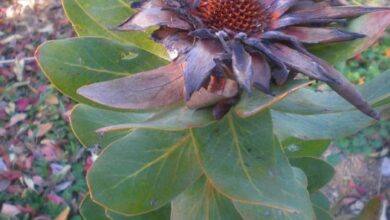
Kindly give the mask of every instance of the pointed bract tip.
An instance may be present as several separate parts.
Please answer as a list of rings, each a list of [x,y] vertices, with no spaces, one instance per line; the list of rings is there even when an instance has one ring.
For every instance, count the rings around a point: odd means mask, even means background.
[[[380,119],[382,118],[380,113],[374,110],[369,114],[367,115],[378,121],[382,120]]]
[[[350,40],[352,40],[359,39],[367,37],[367,35],[365,34],[358,33],[354,32],[350,32],[342,30],[340,30],[338,29],[337,31],[339,34],[348,36],[349,37],[345,39]]]
[[[213,108],[213,109],[212,113],[215,120],[221,120],[225,115],[229,113],[230,109],[237,103],[238,99],[237,97],[233,97],[222,101],[216,104]]]

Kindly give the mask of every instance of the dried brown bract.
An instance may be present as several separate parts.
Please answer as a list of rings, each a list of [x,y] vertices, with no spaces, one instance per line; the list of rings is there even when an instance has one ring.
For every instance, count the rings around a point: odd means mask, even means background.
[[[374,8],[342,5],[335,1],[291,0],[151,0],[133,3],[133,7],[140,11],[118,26],[119,31],[144,31],[151,27],[161,27],[151,35],[155,40],[164,44],[172,58],[172,64],[152,71],[142,73],[123,79],[95,84],[81,88],[78,93],[98,102],[115,107],[139,109],[154,108],[174,103],[184,98],[188,107],[197,109],[208,106],[214,106],[214,117],[221,118],[235,104],[243,90],[249,93],[255,88],[272,96],[271,83],[280,85],[295,77],[298,72],[312,79],[323,81],[362,112],[376,119],[380,118],[379,114],[369,105],[346,79],[330,65],[312,54],[306,49],[306,45],[347,41],[365,37],[364,35],[340,30],[338,24],[342,24],[348,19],[379,10],[389,10],[385,8]],[[127,95],[126,101],[117,97],[118,91]]]

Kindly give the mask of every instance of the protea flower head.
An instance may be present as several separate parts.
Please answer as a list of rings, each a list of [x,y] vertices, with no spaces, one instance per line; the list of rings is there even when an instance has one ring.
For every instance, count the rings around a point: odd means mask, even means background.
[[[160,27],[152,35],[153,39],[165,45],[172,59],[171,64],[151,71],[140,73],[124,79],[119,79],[109,83],[104,82],[91,85],[79,90],[79,93],[87,97],[95,97],[95,91],[102,94],[93,100],[105,99],[101,102],[115,107],[139,109],[154,108],[174,103],[184,99],[188,107],[196,109],[213,105],[215,118],[220,119],[238,101],[242,91],[250,93],[254,88],[272,96],[271,84],[280,85],[293,78],[299,73],[313,79],[325,82],[336,92],[364,113],[378,120],[379,116],[345,78],[327,63],[306,50],[306,45],[347,41],[365,37],[361,34],[339,30],[335,24],[342,23],[347,19],[385,8],[377,8],[342,5],[337,1],[291,0],[148,0],[133,3],[132,7],[139,11],[117,27],[121,31],[144,31],[152,27]],[[116,97],[119,89],[120,96],[126,96],[127,103],[120,102]]]

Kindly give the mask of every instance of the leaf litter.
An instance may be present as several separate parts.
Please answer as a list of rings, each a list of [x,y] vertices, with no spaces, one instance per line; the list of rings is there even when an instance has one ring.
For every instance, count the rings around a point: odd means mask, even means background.
[[[87,151],[84,150],[71,132],[67,123],[70,111],[75,103],[55,91],[39,70],[33,58],[36,47],[45,41],[73,37],[74,33],[70,24],[64,15],[60,0],[10,0],[0,2],[0,219],[6,218],[27,219],[81,219],[78,213],[78,206],[86,191],[86,185],[84,179],[86,168],[92,165]]]

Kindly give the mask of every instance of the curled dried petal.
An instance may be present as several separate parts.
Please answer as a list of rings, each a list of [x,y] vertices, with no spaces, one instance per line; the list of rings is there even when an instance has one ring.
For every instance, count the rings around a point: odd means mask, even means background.
[[[194,47],[186,56],[186,65],[184,70],[184,74],[186,94],[186,100],[189,100],[193,93],[201,88],[208,79],[212,71],[216,66],[215,58],[216,59],[220,58],[224,53],[222,46],[217,41],[213,40],[200,40]]]
[[[246,51],[240,41],[237,40],[233,42],[232,59],[233,71],[237,80],[241,87],[245,89],[248,92],[252,91],[251,90],[253,78],[252,59],[251,55],[247,52]]]
[[[309,77],[326,82],[332,82],[337,83],[337,79],[333,78],[327,74],[327,70],[321,65],[314,60],[309,56],[305,54],[299,52],[291,48],[278,43],[274,43],[269,47],[275,55],[282,59],[285,64],[289,67],[306,75]]]
[[[271,81],[271,69],[266,59],[261,55],[252,54],[252,61],[253,79],[253,83],[256,88],[263,92],[267,94],[271,94],[271,87],[270,89]]]
[[[117,27],[116,29],[122,31],[127,31],[132,30],[143,31],[151,27],[156,26],[169,26],[167,27],[182,29],[187,30],[192,27],[186,22],[180,19],[176,14],[172,12],[167,10],[163,10],[162,8],[155,7],[153,8],[148,8],[141,11],[133,16],[129,18]]]
[[[212,106],[221,101],[226,99],[235,97],[239,93],[238,84],[234,81],[229,79],[225,79],[219,80],[213,77],[209,84],[208,88],[202,88],[198,91],[193,94],[191,98],[186,104],[188,108],[193,109],[197,109]]]
[[[358,33],[349,32],[333,28],[324,28],[304,27],[289,27],[281,31],[287,34],[293,36],[298,40],[303,43],[317,44],[318,43],[331,43],[335,42],[355,40],[356,39],[365,37],[365,35]]]
[[[179,101],[183,98],[183,89],[184,85],[182,63],[173,63],[154,70],[140,73],[131,76],[104,82],[96,83],[82,87],[77,92],[79,94],[95,102],[109,107],[123,109],[149,109],[169,105]]]

